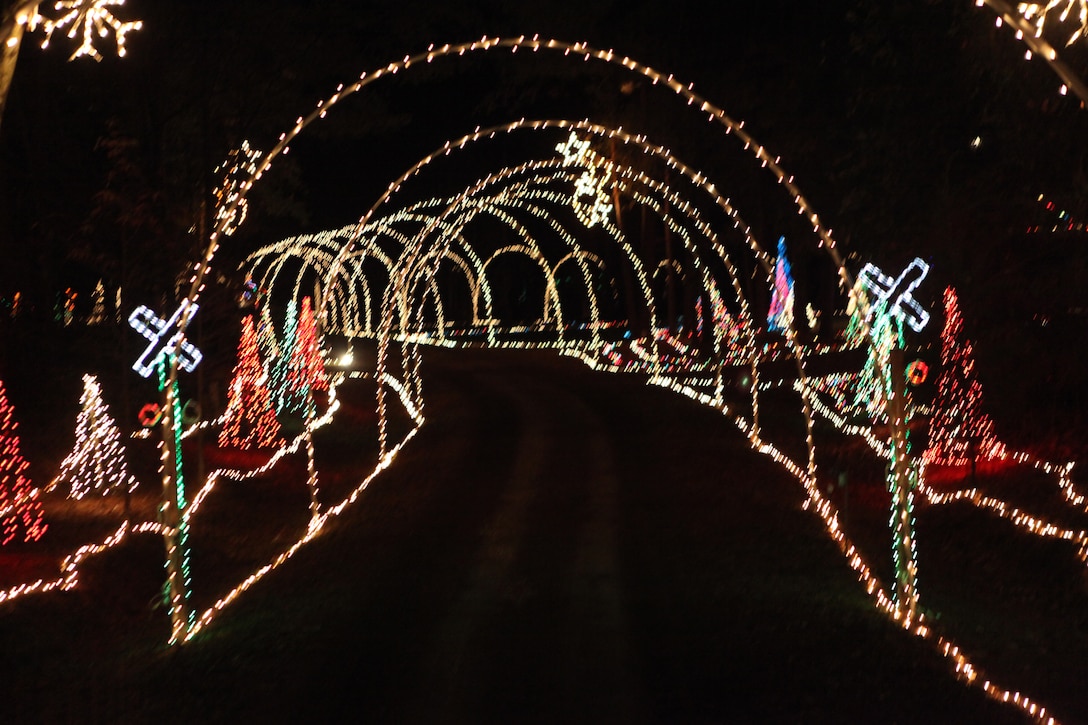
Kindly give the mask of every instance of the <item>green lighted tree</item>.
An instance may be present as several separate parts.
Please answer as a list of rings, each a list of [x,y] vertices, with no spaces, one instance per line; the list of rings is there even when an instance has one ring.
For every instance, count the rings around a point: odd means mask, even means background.
[[[324,369],[324,364],[317,333],[317,329],[309,297],[305,297],[302,302],[302,308],[299,315],[296,333],[288,362],[284,388],[284,411],[309,414],[312,410],[314,391],[328,390],[329,382]]]

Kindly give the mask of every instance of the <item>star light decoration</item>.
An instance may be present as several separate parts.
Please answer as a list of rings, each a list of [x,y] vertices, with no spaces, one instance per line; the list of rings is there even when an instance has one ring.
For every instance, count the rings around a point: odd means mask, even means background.
[[[222,175],[220,183],[214,192],[216,200],[216,222],[222,229],[222,233],[227,236],[232,235],[245,220],[248,214],[248,202],[244,195],[254,181],[260,178],[258,167],[263,155],[259,150],[252,148],[247,140],[243,140],[239,148],[233,149],[224,163],[216,169],[216,173]]]
[[[105,297],[106,293],[103,281],[100,279],[97,284],[92,296],[93,302],[93,308],[86,322],[87,326],[96,326],[104,324],[106,316],[105,313]]]
[[[1077,10],[1079,26],[1066,41],[1067,46],[1084,37],[1088,28],[1088,0],[1048,0],[1046,4],[1036,3],[1020,3],[1015,7],[1007,0],[974,0],[977,7],[987,5],[997,14],[996,25],[1000,27],[1006,24],[1015,31],[1015,38],[1027,46],[1024,57],[1029,60],[1040,56],[1063,82],[1057,92],[1063,96],[1073,93],[1084,104],[1088,104],[1088,86],[1076,71],[1060,58],[1057,51],[1043,35],[1047,23],[1055,19],[1048,16],[1057,15],[1056,22],[1064,22]]]
[[[1065,23],[1071,14],[1076,13],[1076,19],[1079,25],[1066,42],[1066,45],[1071,45],[1079,39],[1088,34],[1088,0],[1049,0],[1045,5],[1040,3],[1018,3],[1017,11],[1036,28],[1036,37],[1042,37],[1049,16],[1056,15],[1059,22]]]
[[[111,8],[122,6],[126,0],[58,0],[52,8],[60,14],[56,19],[43,17],[35,11],[27,22],[27,29],[33,32],[40,23],[46,36],[40,47],[47,48],[55,31],[60,30],[70,39],[81,38],[81,43],[71,55],[70,61],[82,56],[88,56],[99,62],[103,58],[94,45],[96,38],[106,38],[112,30],[115,37],[118,57],[126,54],[125,42],[128,32],[142,29],[142,21],[121,21],[113,15]]]
[[[564,166],[583,166],[584,172],[575,182],[575,188],[572,197],[572,205],[578,218],[585,226],[590,227],[606,222],[610,207],[607,189],[612,179],[611,164],[591,149],[589,139],[579,139],[572,130],[567,140],[556,146],[556,151],[562,154]]]

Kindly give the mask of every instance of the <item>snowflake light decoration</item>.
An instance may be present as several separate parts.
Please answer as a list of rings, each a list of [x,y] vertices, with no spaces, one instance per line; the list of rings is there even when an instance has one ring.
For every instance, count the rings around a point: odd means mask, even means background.
[[[1065,43],[1069,45],[1088,34],[1088,0],[1048,0],[1047,4],[1035,3],[1019,3],[1017,9],[1020,14],[1036,28],[1036,37],[1041,37],[1049,15],[1056,13],[1059,22],[1064,23],[1075,10],[1079,26]]]
[[[127,33],[142,28],[142,21],[123,22],[113,15],[111,8],[122,6],[126,0],[57,0],[53,8],[61,15],[55,19],[46,18],[36,13],[28,20],[28,30],[33,31],[40,22],[46,36],[41,45],[43,49],[47,47],[52,38],[54,31],[67,29],[66,37],[73,40],[81,33],[81,43],[69,60],[82,56],[89,56],[99,61],[103,58],[94,45],[95,38],[104,38],[109,35],[111,28],[115,36],[118,56],[126,55],[125,42]]]

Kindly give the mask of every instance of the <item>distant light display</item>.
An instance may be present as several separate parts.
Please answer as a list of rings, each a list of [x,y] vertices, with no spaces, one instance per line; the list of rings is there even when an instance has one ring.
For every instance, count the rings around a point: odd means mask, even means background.
[[[1037,201],[1049,215],[1053,215],[1056,219],[1047,224],[1038,224],[1027,227],[1026,232],[1030,234],[1045,232],[1057,233],[1064,232],[1088,232],[1088,223],[1075,217],[1052,200],[1047,198],[1045,194],[1038,194]]]

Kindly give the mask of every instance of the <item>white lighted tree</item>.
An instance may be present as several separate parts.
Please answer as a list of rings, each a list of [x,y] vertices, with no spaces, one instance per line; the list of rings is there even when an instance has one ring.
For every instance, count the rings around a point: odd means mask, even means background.
[[[62,462],[60,472],[49,488],[64,482],[70,483],[69,498],[80,499],[92,491],[105,495],[112,492],[126,489],[130,492],[135,489],[136,481],[128,470],[124,449],[120,440],[120,434],[115,422],[102,398],[100,385],[94,375],[83,375],[84,389],[81,399],[82,408],[76,423],[76,443],[72,450]]]
[[[100,279],[97,284],[92,296],[93,304],[92,310],[87,320],[89,326],[103,325],[105,321],[105,297],[106,293],[103,281]]]

